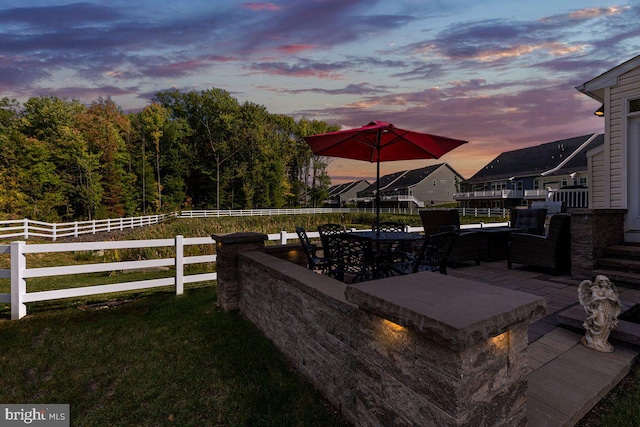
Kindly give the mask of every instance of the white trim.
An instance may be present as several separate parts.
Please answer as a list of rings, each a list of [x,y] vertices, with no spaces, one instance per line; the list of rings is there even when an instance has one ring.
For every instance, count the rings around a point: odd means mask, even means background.
[[[629,158],[628,154],[629,150],[629,120],[639,115],[635,114],[631,114],[629,111],[629,101],[640,98],[640,90],[637,91],[633,92],[629,95],[621,98],[621,102],[623,103],[623,111],[624,117],[623,117],[621,149],[623,161],[623,168],[622,184],[624,190],[622,196],[623,204],[622,208],[628,209],[629,205],[628,195],[629,193],[629,187],[628,176],[630,168],[629,163]]]
[[[608,104],[596,94],[594,92],[612,87],[617,85],[620,76],[640,66],[640,55],[639,55],[623,63],[576,87],[577,90],[605,104],[605,110]]]
[[[603,152],[604,150],[604,144],[602,144],[598,146],[591,149],[586,152],[586,157],[592,157],[597,155]]]
[[[540,176],[546,176],[555,172],[562,168],[564,165],[572,159],[580,152],[590,143],[600,135],[597,133],[595,133],[590,137],[575,150],[560,163],[554,168],[547,171],[541,173]]]

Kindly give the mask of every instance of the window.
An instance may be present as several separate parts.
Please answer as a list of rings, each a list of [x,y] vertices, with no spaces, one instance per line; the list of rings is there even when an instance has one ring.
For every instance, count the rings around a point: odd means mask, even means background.
[[[495,191],[498,190],[502,190],[507,188],[507,184],[504,180],[503,182],[492,182],[491,185],[491,190]]]
[[[636,99],[634,99],[629,101],[629,113],[640,112],[640,98]]]
[[[579,180],[579,185],[586,186],[587,186],[587,177],[580,177]]]
[[[568,185],[568,180],[565,178],[563,178],[561,182],[561,186],[563,187]]]

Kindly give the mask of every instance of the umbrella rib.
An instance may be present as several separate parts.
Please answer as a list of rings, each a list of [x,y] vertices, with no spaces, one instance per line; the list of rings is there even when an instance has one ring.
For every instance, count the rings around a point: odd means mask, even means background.
[[[395,136],[396,137],[384,146],[385,148],[389,146],[399,142],[403,140],[404,136],[405,135],[411,133],[408,131],[406,131],[401,135],[394,131],[393,132]],[[414,146],[414,147],[428,154],[434,158],[435,159],[439,159],[440,156],[435,155],[434,153],[420,146],[413,143],[410,144]]]

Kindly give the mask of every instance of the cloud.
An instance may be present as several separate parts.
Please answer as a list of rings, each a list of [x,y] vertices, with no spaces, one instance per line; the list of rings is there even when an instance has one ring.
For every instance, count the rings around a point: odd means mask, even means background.
[[[295,54],[304,51],[310,50],[314,50],[319,46],[311,44],[299,44],[297,45],[285,45],[279,46],[275,49],[283,54]]]
[[[273,3],[263,2],[259,2],[261,3],[242,3],[241,7],[255,11],[278,11],[283,9],[284,8]]]
[[[316,93],[326,95],[370,95],[375,94],[388,93],[390,88],[387,86],[377,86],[366,83],[359,83],[357,84],[349,84],[340,88],[330,89],[313,87],[301,89],[275,88],[269,88],[263,87],[263,89],[275,91],[276,92],[293,94],[310,93]]]

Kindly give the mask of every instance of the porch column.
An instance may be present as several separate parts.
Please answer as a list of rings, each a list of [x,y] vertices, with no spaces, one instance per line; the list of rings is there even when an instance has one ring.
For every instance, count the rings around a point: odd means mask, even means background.
[[[269,238],[266,234],[251,232],[238,233],[212,234],[212,238],[216,241],[217,267],[217,305],[226,311],[237,310],[240,297],[240,285],[238,279],[238,254],[245,252],[259,250],[264,248],[264,242]]]

